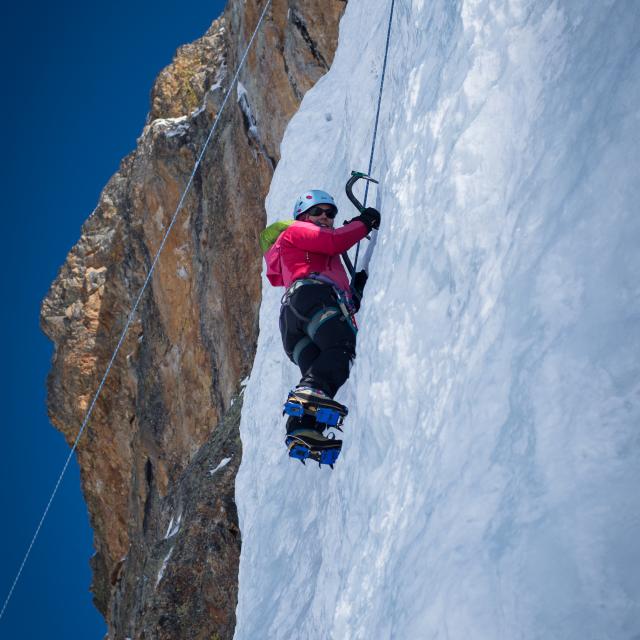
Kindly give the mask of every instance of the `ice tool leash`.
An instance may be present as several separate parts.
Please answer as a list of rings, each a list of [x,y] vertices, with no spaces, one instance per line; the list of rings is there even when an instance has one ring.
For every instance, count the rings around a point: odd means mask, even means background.
[[[29,556],[73,455],[77,448],[78,443],[85,429],[118,353],[124,341],[143,295],[147,288],[161,253],[180,212],[208,146],[217,127],[224,109],[246,60],[247,56],[272,1],[267,0],[254,31],[246,47],[235,74],[230,83],[219,110],[201,150],[188,181],[184,189],[170,223],[166,231],[153,260],[147,276],[139,292],[120,337],[95,394],[87,411],[79,431],[56,483],[27,550],[0,612],[0,619],[2,619]]]

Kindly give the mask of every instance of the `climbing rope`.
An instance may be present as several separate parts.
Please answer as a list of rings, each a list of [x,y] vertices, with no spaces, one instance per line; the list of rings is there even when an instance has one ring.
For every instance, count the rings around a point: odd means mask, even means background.
[[[388,54],[395,0],[391,0],[391,5],[388,24],[383,64],[375,119],[374,130],[367,175],[371,176],[375,148],[376,142],[384,83],[386,73]],[[365,192],[363,204],[366,208],[370,182],[366,180]],[[357,245],[354,263],[354,274],[357,267],[358,258],[360,247],[360,241]]]
[[[267,0],[261,15],[227,91],[220,108],[203,146],[165,234],[152,262],[150,269],[128,317],[121,335],[96,392],[88,409],[76,438],[60,474],[22,562],[0,612],[0,620],[2,618],[40,531],[66,471],[95,406],[117,355],[123,343],[143,295],[149,283],[163,248],[182,208],[186,196],[190,189],[197,171],[200,165],[210,141],[216,129],[222,113],[237,80],[253,42],[272,0]]]

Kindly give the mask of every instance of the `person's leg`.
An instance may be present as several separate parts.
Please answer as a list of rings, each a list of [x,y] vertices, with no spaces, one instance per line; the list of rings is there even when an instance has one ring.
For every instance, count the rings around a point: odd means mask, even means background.
[[[300,384],[320,389],[332,398],[348,378],[351,365],[355,357],[356,339],[356,334],[349,321],[341,313],[330,318],[319,327],[313,336],[313,343],[317,349],[313,352],[308,351],[309,359],[300,363],[303,374]]]
[[[288,358],[297,364],[296,351],[296,347],[301,344],[301,341],[307,341],[308,337],[305,332],[305,323],[293,313],[288,305],[282,305],[280,312],[279,325],[283,347]]]
[[[299,385],[319,389],[332,398],[348,377],[351,363],[355,356],[356,333],[350,322],[344,315],[339,307],[331,286],[325,285],[306,285],[297,290],[293,295],[289,305],[282,306],[280,318],[280,327],[284,348],[289,358],[299,366],[302,376]]]
[[[306,322],[293,312],[290,305],[282,305],[280,313],[279,323],[283,347],[290,360],[299,366],[302,374],[319,353],[318,349],[309,338],[305,332]],[[299,417],[289,416],[286,425],[286,433],[292,433],[311,430],[322,432],[317,427],[315,417],[305,414]],[[305,310],[308,305],[305,303]],[[293,296],[294,300],[297,292]]]
[[[331,286],[311,284],[303,286],[294,292],[288,303],[281,307],[280,316],[280,330],[284,349],[290,360],[299,366],[303,376],[310,364],[318,356],[320,352],[307,333],[309,319],[323,309],[334,304]]]

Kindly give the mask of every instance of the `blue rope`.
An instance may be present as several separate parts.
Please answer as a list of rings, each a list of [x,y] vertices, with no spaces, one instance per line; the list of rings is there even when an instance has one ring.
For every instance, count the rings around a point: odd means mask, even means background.
[[[0,619],[2,618],[36,540],[69,464],[87,424],[117,355],[122,345],[140,302],[150,280],[160,256],[192,184],[196,173],[215,130],[228,99],[231,93],[268,8],[273,0],[267,0],[259,20],[225,96],[217,115],[195,164],[193,170],[177,206],[176,210],[153,260],[147,276],[128,317],[121,335],[96,392],[89,407],[77,436],[60,474],[22,562],[0,612]]]
[[[373,137],[367,175],[371,176],[375,146],[376,144],[377,134],[383,89],[386,72],[388,53],[389,48],[392,22],[395,0],[391,0],[391,5],[389,17],[383,65],[375,120]],[[363,204],[366,208],[370,182],[366,181],[364,200]],[[354,264],[354,274],[357,268],[358,257],[360,248],[360,242],[358,242],[356,252]]]

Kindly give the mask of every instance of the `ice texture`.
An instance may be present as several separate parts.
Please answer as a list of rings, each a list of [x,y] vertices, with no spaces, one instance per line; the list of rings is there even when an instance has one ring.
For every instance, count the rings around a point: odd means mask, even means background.
[[[224,467],[231,461],[231,457],[224,457],[215,468],[211,468],[208,472],[211,476],[213,475],[219,470]]]
[[[257,137],[258,135],[257,122],[250,105],[246,89],[242,83],[238,81],[237,86],[237,101],[242,111],[248,131],[252,136]]]
[[[182,514],[180,513],[177,518],[177,520],[172,517],[168,526],[164,539],[167,539],[175,535],[179,532],[182,519]]]
[[[243,458],[236,482],[242,540],[236,638],[434,639],[631,640],[640,637],[640,157],[640,5],[637,1],[515,0],[510,2],[397,0],[373,175],[380,180],[381,227],[359,318],[358,355],[349,380],[336,397],[351,409],[345,424],[343,452],[333,472],[286,458],[282,402],[300,374],[283,353],[277,324],[281,292],[264,280],[257,356],[246,388],[241,423]],[[286,218],[303,190],[322,187],[336,196],[341,212],[337,224],[356,213],[343,192],[350,170],[367,170],[390,3],[350,0],[340,26],[339,46],[331,70],[309,91],[287,129],[267,202],[268,222]]]
[[[172,546],[170,550],[164,559],[157,575],[155,586],[157,587],[163,577],[170,558],[174,550]]]

